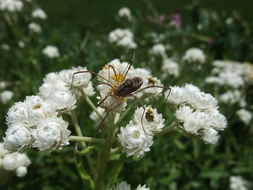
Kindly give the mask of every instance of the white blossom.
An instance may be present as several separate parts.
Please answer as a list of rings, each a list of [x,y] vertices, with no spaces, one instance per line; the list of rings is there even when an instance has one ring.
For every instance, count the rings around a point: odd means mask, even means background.
[[[126,7],[122,7],[118,12],[119,17],[126,18],[130,21],[132,20],[132,15],[130,9]]]
[[[202,137],[205,142],[209,144],[215,144],[217,143],[219,138],[218,133],[219,132],[212,128],[208,128],[203,130],[203,134]]]
[[[109,189],[112,190],[131,190],[131,186],[125,182],[123,182],[125,181],[121,182],[114,187],[115,188]]]
[[[166,47],[162,44],[155,44],[149,51],[150,54],[153,55],[157,56],[166,57]]]
[[[63,146],[68,145],[69,143],[69,136],[71,132],[67,129],[68,125],[69,124],[62,119],[57,117],[53,117],[45,119],[39,123],[37,128],[34,132],[33,135],[35,139],[35,142],[33,143],[33,147],[37,147],[40,151],[44,151],[47,150],[51,152],[51,151],[56,150],[61,150]]]
[[[93,111],[90,115],[89,117],[91,117],[89,118],[96,122],[102,121],[101,120],[101,119],[95,111]],[[99,107],[98,106],[97,110],[99,114],[103,117],[104,117],[106,113],[104,109]]]
[[[182,59],[185,61],[189,62],[200,63],[204,63],[206,59],[206,57],[203,51],[204,50],[202,50],[198,48],[191,48],[187,50],[184,55]]]
[[[220,102],[228,104],[234,104],[240,102],[240,101],[242,97],[241,92],[238,90],[229,90],[224,93],[219,96]]]
[[[72,94],[70,90],[58,90],[56,91],[50,95],[50,98],[48,100],[52,107],[58,111],[70,111],[76,108],[76,99],[74,95]]]
[[[61,90],[68,90],[69,88],[65,82],[63,80],[59,74],[55,72],[53,72],[46,75],[43,80],[43,84],[40,86],[39,91],[39,95],[43,96],[43,97],[47,98],[53,93],[56,91]]]
[[[32,17],[36,18],[43,19],[43,20],[47,18],[47,16],[45,12],[43,12],[45,11],[40,8],[35,9],[32,13]]]
[[[13,92],[9,90],[6,90],[0,93],[0,102],[4,104],[8,103],[12,98],[13,98],[14,94]]]
[[[7,44],[1,44],[1,49],[7,51],[11,50],[10,49],[10,46]]]
[[[149,106],[145,108],[145,111],[143,107],[141,107],[136,109],[133,117],[132,124],[140,125],[143,127],[144,127],[145,132],[149,135],[153,135],[154,133],[159,132],[162,130],[165,125],[164,124],[165,118],[164,120],[162,114],[158,114],[157,110],[152,108],[153,107]]]
[[[8,11],[10,12],[14,12],[21,11],[23,8],[23,2],[20,0],[0,0],[0,10]]]
[[[128,157],[129,156],[134,156],[138,157],[144,155],[144,153],[150,151],[150,148],[153,143],[153,137],[145,134],[145,133],[142,128],[141,124],[135,125],[129,124],[125,127],[121,127],[120,130],[120,134],[118,134],[119,139],[122,146]]]
[[[178,64],[171,59],[165,59],[164,58],[162,67],[164,74],[164,76],[171,75],[175,77],[178,77],[179,75],[179,68]]]
[[[109,33],[109,42],[114,43],[118,46],[124,47],[130,49],[134,49],[138,46],[137,45],[134,41],[133,37],[133,33],[128,29],[115,29]]]
[[[240,176],[230,176],[229,180],[230,182],[230,190],[249,190],[249,189],[251,185],[251,184],[242,177]]]
[[[252,113],[249,111],[245,109],[241,109],[236,112],[236,113],[240,120],[247,125],[249,124],[252,119]]]
[[[187,98],[187,96],[185,92],[185,89],[177,86],[173,86],[169,88],[171,89],[169,91],[168,89],[165,93],[165,97],[168,102],[174,104],[180,104],[186,102]]]
[[[29,22],[28,28],[31,32],[38,33],[40,33],[42,30],[40,25],[34,22],[30,23]]]
[[[0,90],[6,90],[4,89],[8,86],[8,82],[6,81],[0,81]]]
[[[146,187],[146,185],[141,186],[143,185],[141,185],[137,185],[139,186],[135,189],[138,190],[150,190],[150,188]]]
[[[42,51],[42,53],[46,56],[50,58],[56,58],[60,57],[60,54],[58,48],[55,46],[49,45],[45,47]]]
[[[18,124],[13,124],[9,126],[5,134],[7,136],[3,138],[5,147],[9,150],[12,151],[20,151],[26,148],[30,147],[34,140],[31,133],[31,129],[30,129],[26,127],[21,124],[17,123]]]
[[[69,89],[72,88],[79,89],[88,87],[91,77],[91,73],[87,72],[83,72],[83,71],[87,71],[87,69],[88,68],[79,66],[80,67],[74,67],[71,69],[67,70],[63,70],[59,72],[59,74],[61,78],[66,84],[66,85]],[[81,73],[76,73],[79,72]]]
[[[16,171],[16,173],[18,177],[22,177],[26,175],[28,164],[29,166],[31,162],[30,160],[26,154],[22,154],[17,152],[10,153],[10,152],[4,149],[3,143],[0,143],[0,169],[2,168],[8,171]]]
[[[25,47],[25,43],[24,42],[20,40],[19,42],[18,40],[18,45],[20,48],[24,48]]]

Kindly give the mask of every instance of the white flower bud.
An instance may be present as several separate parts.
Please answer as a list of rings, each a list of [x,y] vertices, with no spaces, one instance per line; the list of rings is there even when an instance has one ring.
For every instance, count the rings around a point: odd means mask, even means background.
[[[51,117],[41,121],[38,125],[37,129],[35,130],[33,136],[34,134],[35,142],[33,143],[33,147],[37,147],[40,151],[48,150],[49,151],[57,150],[61,150],[63,146],[68,145],[69,143],[69,136],[71,132],[68,129],[67,131],[68,123],[63,120],[63,119],[55,117]]]
[[[36,18],[43,19],[43,20],[47,18],[47,16],[45,12],[40,8],[35,9],[32,13],[32,17]]]
[[[46,46],[42,51],[42,53],[46,56],[50,58],[56,58],[60,57],[60,54],[58,48],[54,46],[50,45]]]
[[[14,93],[12,91],[6,90],[2,92],[1,91],[0,97],[0,101],[4,104],[8,103],[13,97]]]
[[[40,25],[36,23],[33,22],[28,25],[28,29],[32,32],[37,33],[41,33],[42,30]]]
[[[10,126],[9,127],[6,132],[6,136],[4,139],[4,143],[6,148],[11,151],[18,151],[30,146],[33,140],[30,130],[21,124],[14,124]]]
[[[144,153],[150,151],[150,148],[153,143],[153,137],[151,136],[146,135],[144,131],[143,130],[141,125],[134,125],[128,124],[127,126],[123,128],[122,126],[120,129],[120,134],[118,134],[119,139],[121,144],[126,152],[127,156],[136,156],[138,157],[144,155]]]
[[[23,166],[19,166],[16,170],[16,175],[19,177],[24,177],[27,173],[27,167]]]
[[[66,90],[58,90],[51,94],[48,100],[48,101],[55,110],[60,111],[70,111],[76,108],[76,100],[75,96],[70,92],[72,91]]]
[[[146,185],[140,186],[142,185],[138,185],[137,189],[135,190],[150,190],[150,188],[147,188]]]

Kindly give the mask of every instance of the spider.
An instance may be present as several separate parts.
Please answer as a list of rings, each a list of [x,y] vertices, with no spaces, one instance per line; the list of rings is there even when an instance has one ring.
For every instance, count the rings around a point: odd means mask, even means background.
[[[114,111],[114,108],[116,108],[120,106],[120,104],[124,103],[127,97],[132,97],[138,101],[142,106],[144,109],[142,116],[142,121],[146,110],[142,104],[140,102],[138,98],[135,94],[136,94],[146,89],[151,88],[161,88],[170,90],[166,98],[167,99],[171,91],[171,88],[166,88],[163,86],[155,85],[155,81],[150,82],[151,78],[147,79],[149,80],[148,84],[152,84],[151,85],[141,88],[143,84],[143,80],[141,77],[137,77],[127,78],[127,75],[133,63],[135,56],[134,54],[129,65],[124,69],[123,73],[117,72],[113,65],[106,65],[106,69],[112,69],[113,74],[114,75],[110,76],[110,72],[108,72],[109,76],[108,79],[92,71],[86,70],[88,71],[79,71],[74,73],[72,79],[72,84],[74,80],[74,76],[77,74],[88,72],[95,75],[103,80],[103,82],[99,82],[96,86],[103,85],[107,86],[108,88],[106,93],[104,97],[100,96],[100,100],[97,105],[98,106],[105,107],[105,108],[108,114],[110,111]],[[103,106],[103,103],[110,97],[111,97],[115,99],[118,104],[115,106],[111,105],[110,108]],[[108,115],[107,113],[102,120],[101,123],[104,121]],[[102,124],[100,124],[98,128],[96,129],[99,130],[101,125]],[[110,81],[111,78],[114,82]]]

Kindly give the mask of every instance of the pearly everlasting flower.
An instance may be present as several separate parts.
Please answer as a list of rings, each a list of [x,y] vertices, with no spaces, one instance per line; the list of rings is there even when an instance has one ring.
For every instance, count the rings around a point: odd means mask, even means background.
[[[14,94],[12,91],[6,90],[0,93],[0,102],[4,104],[8,103],[12,98],[13,98]]]
[[[49,117],[55,116],[56,114],[56,110],[50,103],[39,96],[27,96],[24,102],[27,106],[28,112],[28,124],[26,123],[29,127],[33,127],[33,126],[37,125],[37,123]]]
[[[142,128],[141,124],[136,125],[128,124],[127,126],[123,128],[122,126],[120,129],[120,133],[118,134],[119,140],[123,148],[127,155],[128,156],[134,156],[138,157],[144,155],[144,153],[150,151],[150,148],[153,143],[153,137],[151,136],[146,135]]]
[[[219,132],[212,128],[206,128],[208,129],[204,129],[202,133],[203,133],[203,136],[202,137],[205,142],[209,144],[215,144],[217,143],[219,138],[218,133]]]
[[[176,104],[180,104],[186,102],[187,98],[187,96],[185,92],[185,89],[177,86],[172,86],[171,89],[166,91],[165,93],[165,97],[168,102],[169,103]]]
[[[151,189],[145,186],[147,185],[140,186],[142,185],[138,185],[139,186],[135,189],[137,190],[149,190]]]
[[[241,87],[245,85],[245,82],[249,81],[248,75],[249,77],[249,73],[253,73],[253,69],[250,68],[247,64],[243,64],[238,62],[223,60],[217,60],[213,62],[213,64],[212,75],[207,77],[205,82],[212,84],[216,84],[220,86],[227,86],[236,89]]]
[[[93,96],[95,93],[92,82],[90,80],[88,84],[86,88],[85,86],[83,89],[84,93],[88,96]]]
[[[181,88],[179,87],[171,87],[171,94],[168,99],[168,102],[180,107],[178,107],[175,113],[176,118],[179,123],[179,129],[184,132],[195,136],[201,139],[205,142],[211,144],[215,144],[218,140],[218,130],[223,130],[227,127],[227,123],[226,119],[218,110],[218,106],[217,102],[215,98],[209,94],[203,92],[197,87],[191,84],[188,84]]]
[[[130,49],[134,49],[138,46],[137,45],[134,41],[133,37],[133,33],[128,29],[115,29],[109,33],[109,42],[114,43],[118,46],[124,47]]]
[[[22,41],[18,41],[18,45],[20,48],[24,48],[25,47],[25,43]]]
[[[63,70],[59,72],[59,74],[61,78],[66,84],[66,85],[69,89],[71,88],[75,89],[79,89],[88,87],[88,86],[90,82],[91,77],[91,73],[87,72],[81,72],[83,71],[87,71],[87,69],[88,68],[79,66],[80,67],[74,67],[71,69],[67,70]],[[76,73],[79,72],[81,73]]]
[[[13,12],[21,11],[23,8],[23,2],[20,0],[0,0],[0,10],[6,11]]]
[[[0,81],[0,90],[4,90],[8,85],[8,82],[6,81]]]
[[[241,92],[238,90],[228,90],[228,91],[220,95],[219,100],[220,98],[220,102],[228,104],[232,104],[239,103],[242,97]]]
[[[238,117],[239,117],[241,121],[247,125],[249,124],[252,119],[252,113],[250,111],[243,109],[241,109],[236,112],[236,113]]]
[[[94,111],[90,114],[89,118],[90,116],[90,120],[91,119],[96,122],[102,121],[101,120],[101,119],[95,111]],[[104,109],[99,107],[98,106],[97,110],[99,114],[103,117],[106,115],[104,114],[106,114]]]
[[[26,175],[28,164],[29,166],[31,162],[30,160],[26,154],[22,154],[17,152],[11,153],[4,148],[4,144],[2,143],[0,143],[0,169],[2,168],[9,171],[16,171],[16,173],[18,177],[22,177]]]
[[[40,25],[34,22],[33,22],[28,25],[28,29],[32,32],[36,33],[40,33],[42,30]]]
[[[150,54],[153,55],[157,56],[166,57],[166,47],[162,44],[155,44],[149,51]]]
[[[35,141],[32,146],[37,148],[41,151],[45,151],[46,150],[52,152],[50,151],[57,150],[61,150],[63,146],[68,145],[69,143],[69,136],[71,132],[68,129],[67,131],[68,123],[66,122],[61,118],[56,117],[52,117],[44,120],[39,123],[37,128],[34,132],[33,134]]]
[[[206,59],[206,57],[203,51],[204,50],[202,50],[198,48],[191,48],[187,50],[184,55],[182,59],[185,61],[190,62],[200,63],[204,63]]]
[[[130,21],[132,20],[132,15],[130,9],[126,7],[122,7],[118,12],[119,17],[126,18]]]
[[[47,16],[45,12],[40,8],[35,9],[32,13],[32,17],[36,18],[43,19],[43,20],[47,18]]]
[[[125,181],[121,182],[118,184],[112,189],[109,190],[131,190],[131,186],[125,182],[123,182]]]
[[[1,49],[7,51],[11,50],[10,49],[10,46],[7,44],[1,44]]]
[[[187,95],[187,102],[193,107],[198,109],[202,109],[213,108],[217,106],[217,102],[215,98],[209,94],[202,92],[195,86],[190,84],[186,84],[184,88]]]
[[[40,86],[39,91],[39,95],[43,96],[43,97],[47,98],[53,93],[56,91],[61,90],[68,90],[69,88],[58,73],[53,72],[46,75],[43,80],[43,84]]]
[[[251,186],[251,184],[242,177],[240,176],[230,176],[229,180],[230,182],[230,190],[249,190],[249,189]]]
[[[12,151],[20,151],[26,148],[30,147],[34,140],[32,136],[31,129],[28,128],[21,124],[17,123],[18,124],[13,124],[9,126],[5,134],[7,136],[3,138],[5,147],[9,150]]]
[[[75,97],[70,90],[58,90],[56,91],[50,95],[50,98],[48,100],[52,107],[58,111],[70,111],[76,108],[76,99]]]
[[[145,111],[143,107],[141,107],[136,109],[134,114],[133,119],[131,123],[134,125],[138,125],[138,124],[144,127],[145,132],[149,135],[152,135],[157,132],[160,132],[164,126],[164,121],[165,121],[162,116],[162,114],[158,114],[156,109],[154,109],[150,106],[149,106],[145,108]]]
[[[56,58],[60,57],[60,54],[58,48],[54,46],[50,45],[46,46],[42,51],[42,53],[46,56],[50,58]]]
[[[175,76],[173,77],[178,77],[179,75],[179,67],[177,63],[170,59],[165,59],[163,60],[163,64],[162,68],[165,76],[170,75]]]

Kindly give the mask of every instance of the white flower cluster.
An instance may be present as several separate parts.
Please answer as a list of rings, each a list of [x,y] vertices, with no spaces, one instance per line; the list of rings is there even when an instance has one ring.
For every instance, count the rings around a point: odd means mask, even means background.
[[[179,68],[178,63],[177,63],[171,59],[166,58],[166,59],[163,60],[162,70],[164,71],[164,75],[163,73],[164,76],[171,75],[175,77],[178,77],[179,75]]]
[[[109,42],[114,43],[118,46],[124,47],[129,49],[133,49],[137,48],[137,44],[134,41],[133,33],[128,29],[121,29],[119,28],[114,30],[109,33]]]
[[[60,115],[63,113],[67,113],[72,110],[75,109],[77,100],[80,95],[80,90],[82,90],[88,95],[93,95],[94,93],[90,78],[91,80],[91,73],[85,73],[77,74],[73,78],[73,74],[78,71],[86,71],[86,67],[78,67],[67,70],[63,70],[58,73],[51,73],[47,74],[39,90],[39,96],[29,96],[22,102],[15,103],[9,110],[7,114],[7,118],[8,128],[6,132],[6,136],[4,139],[5,147],[11,151],[19,151],[31,147],[36,147],[41,151],[48,150],[46,151],[60,150],[64,146],[69,144],[69,139],[70,131],[67,129],[68,125]]]
[[[130,9],[126,7],[122,7],[118,12],[119,17],[123,18],[127,18],[129,22],[130,21],[132,20],[132,15]]]
[[[12,91],[8,90],[6,90],[7,86],[8,86],[8,82],[4,81],[0,81],[0,103],[5,104],[6,104],[13,98],[14,94]]]
[[[46,56],[50,58],[56,58],[60,57],[60,54],[58,48],[54,46],[50,45],[46,46],[42,51],[42,53]]]
[[[31,162],[30,160],[26,154],[22,154],[17,152],[12,153],[5,149],[3,143],[0,143],[0,169],[2,168],[8,171],[15,171],[17,176],[20,177],[26,176],[28,164],[29,166]]]
[[[112,189],[109,190],[131,190],[131,186],[125,182],[124,181],[118,184]],[[146,185],[141,186],[143,185],[138,185],[138,187],[134,190],[150,190],[150,188],[147,188]]]
[[[114,59],[103,67],[103,69],[97,74],[102,77],[97,77],[102,83],[98,87],[100,94],[100,102],[102,102],[100,106],[104,108],[108,111],[113,111],[120,112],[125,108],[126,104],[126,97],[121,97],[114,95],[115,90],[123,83],[129,78],[140,77],[143,83],[142,82],[141,88],[147,88],[138,92],[138,89],[134,95],[138,97],[145,95],[152,96],[154,97],[158,95],[162,92],[162,88],[161,81],[155,77],[152,77],[149,71],[139,68],[135,69],[132,65],[129,70],[126,76],[126,72],[130,64],[126,62],[121,62],[117,59]]]
[[[35,9],[32,13],[32,17],[35,18],[42,19],[43,20],[47,18],[47,16],[45,12],[43,12],[45,11],[40,8]]]
[[[149,51],[150,54],[153,55],[157,56],[166,57],[166,48],[163,44],[159,43],[160,44],[155,44]]]
[[[248,73],[251,69],[245,64],[239,63],[240,62],[226,61],[217,60],[213,62],[213,65],[214,67],[212,71],[212,76],[207,77],[206,80],[207,83],[216,84],[220,86],[225,86],[230,87],[236,89],[241,87],[244,86],[245,82],[247,81],[247,77],[246,77]]]
[[[40,25],[34,22],[32,22],[28,24],[28,28],[31,32],[36,33],[41,33],[42,30]]]
[[[249,190],[249,189],[252,185],[250,183],[240,176],[232,176],[229,178],[230,184],[230,190]]]
[[[21,11],[23,8],[23,2],[20,0],[0,0],[0,10],[8,11],[10,12],[14,12]]]
[[[218,130],[223,130],[226,128],[227,124],[226,118],[218,111],[218,107],[217,102],[215,98],[209,94],[203,92],[197,87],[191,84],[188,84],[183,87],[179,87],[175,86],[171,88],[171,92],[168,97],[169,90],[165,95],[166,99],[168,95],[167,101],[178,106],[175,115],[179,123],[179,129],[188,134],[193,135],[201,139],[206,143],[215,144],[218,140]]]
[[[221,93],[219,99],[220,102],[227,104],[238,104],[241,108],[245,108],[247,105],[246,99],[244,95],[244,87],[247,83],[251,81],[251,76],[253,76],[253,70],[251,66],[247,64],[243,64],[238,62],[230,61],[220,61],[218,60],[213,62],[214,69],[213,67],[212,71],[212,75],[206,78],[206,83],[210,84],[214,84],[223,89],[224,87],[225,91],[226,92]]]
[[[206,58],[205,54],[204,54],[203,50],[202,50],[198,48],[191,48],[187,50],[184,55],[182,59],[184,61],[192,63],[199,63],[201,64],[205,62]]]
[[[164,126],[164,120],[161,114],[158,114],[156,109],[154,109],[150,106],[149,106],[144,109],[145,108],[137,108],[134,114],[133,118],[130,122],[126,127],[122,127],[120,128],[120,132],[118,135],[120,142],[123,147],[124,151],[126,152],[127,156],[134,156],[138,157],[144,155],[144,153],[150,151],[150,148],[153,143],[153,135],[157,132],[161,131]]]
[[[236,113],[238,117],[239,117],[241,121],[247,125],[249,125],[252,119],[252,113],[249,111],[245,109],[241,109],[236,112]]]

